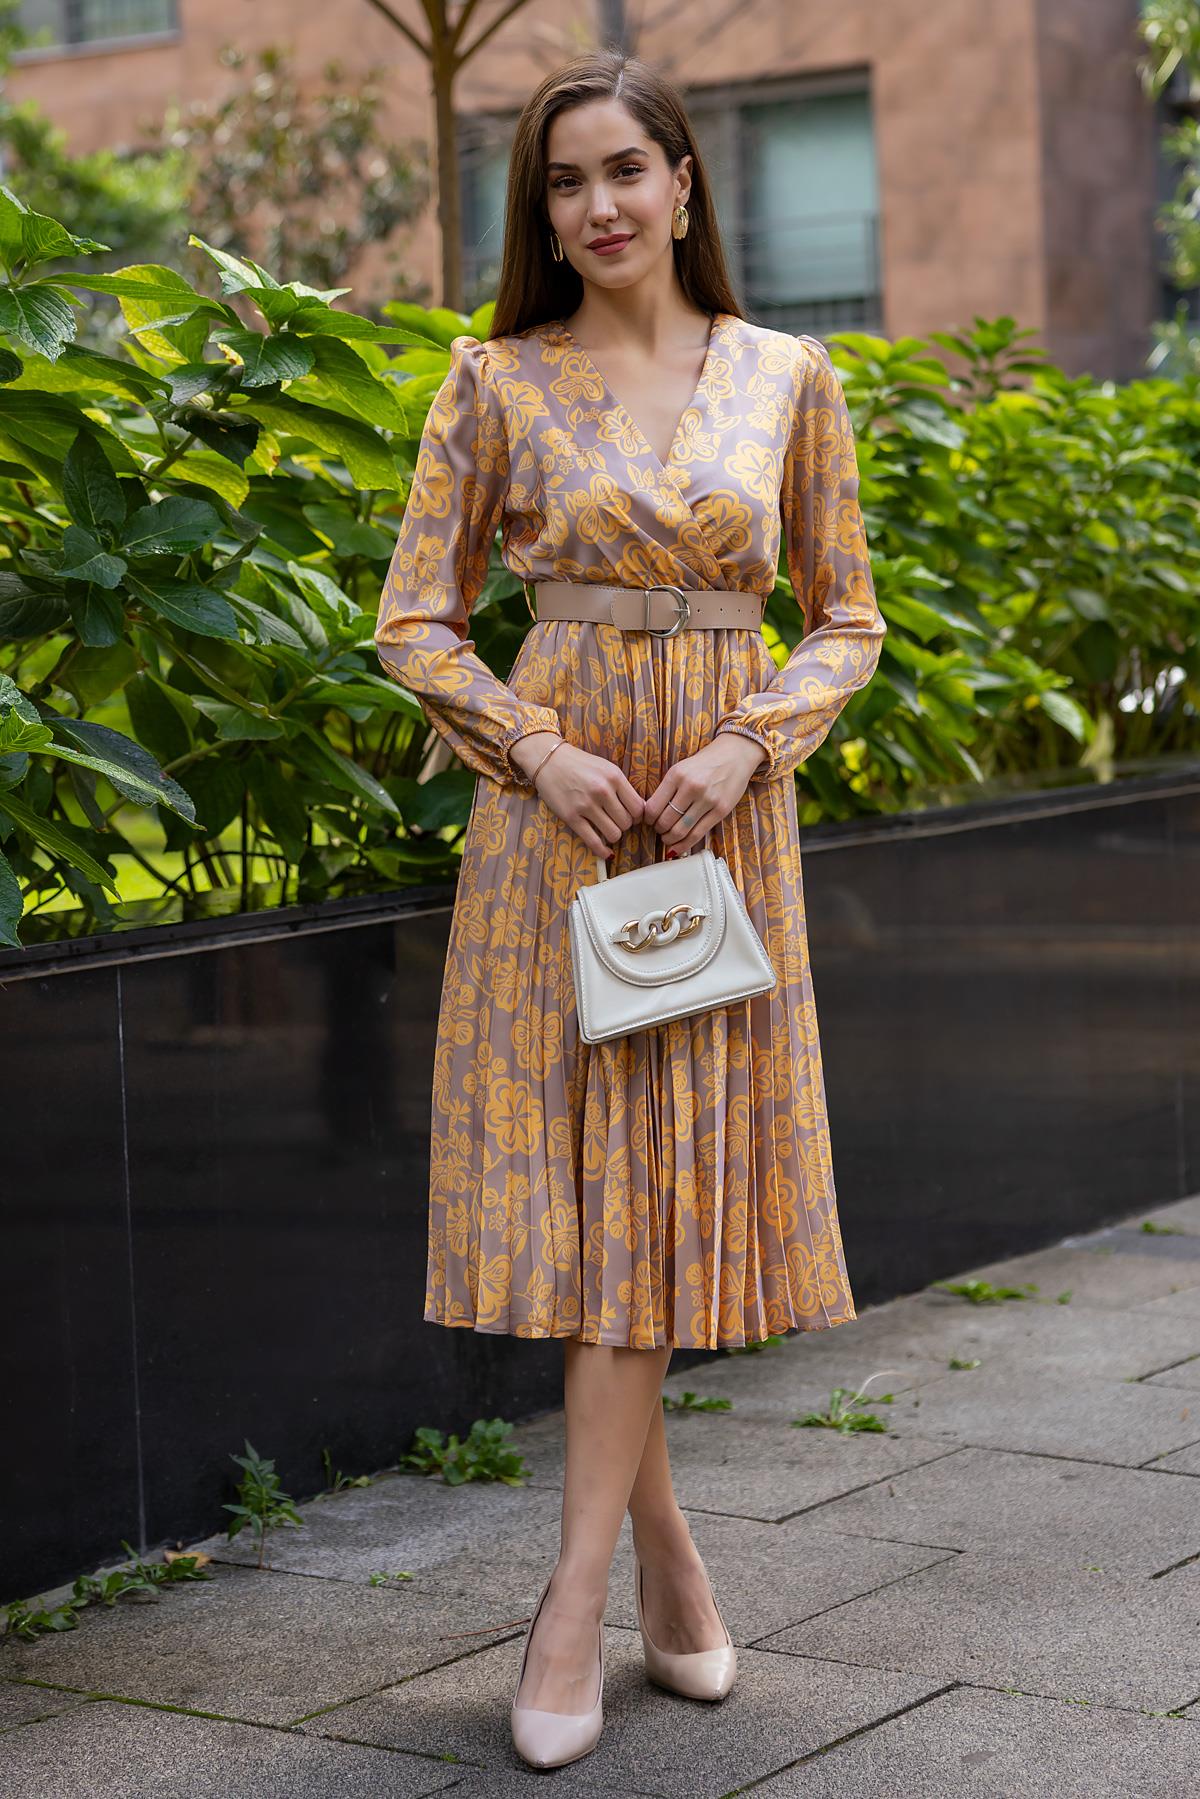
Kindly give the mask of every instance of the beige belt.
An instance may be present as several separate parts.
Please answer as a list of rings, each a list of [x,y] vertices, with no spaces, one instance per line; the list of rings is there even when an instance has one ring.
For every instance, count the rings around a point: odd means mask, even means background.
[[[742,590],[710,589],[684,589],[671,584],[655,584],[645,587],[566,581],[525,582],[527,600],[530,585],[536,590],[536,620],[570,619],[612,624],[625,629],[645,630],[654,636],[669,637],[686,628],[716,628],[727,627],[761,629],[765,601],[762,595]]]

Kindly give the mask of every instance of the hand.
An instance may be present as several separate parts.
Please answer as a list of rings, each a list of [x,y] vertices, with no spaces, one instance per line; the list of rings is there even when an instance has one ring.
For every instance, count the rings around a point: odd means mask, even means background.
[[[609,858],[613,853],[611,846],[642,816],[645,802],[618,765],[567,741],[548,758],[536,778],[535,789],[538,795],[581,839],[593,853]],[[545,755],[554,733],[536,732],[517,740],[509,751],[510,757],[527,775]]]
[[[765,747],[747,736],[729,731],[720,733],[698,751],[671,766],[645,803],[644,815],[660,832],[669,854],[685,854],[734,808],[743,795],[754,772],[768,760]]]

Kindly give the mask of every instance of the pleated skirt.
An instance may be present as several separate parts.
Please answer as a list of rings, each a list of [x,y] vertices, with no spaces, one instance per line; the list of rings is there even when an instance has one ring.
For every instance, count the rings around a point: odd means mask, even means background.
[[[582,1043],[577,1031],[567,911],[579,885],[597,879],[592,851],[536,794],[480,776],[465,838],[441,994],[433,1076],[425,1320],[525,1338],[561,1337],[631,1347],[735,1347],[794,1330],[828,1329],[856,1317],[840,1236],[815,1002],[809,963],[794,778],[753,782],[704,842],[727,863],[779,977],[772,993],[597,1045]],[[616,762],[645,797],[671,765],[709,741],[718,718],[776,672],[761,632],[694,629],[667,640],[584,621],[541,621],[527,632],[507,683],[524,698],[555,707],[568,740]],[[616,845],[610,875],[663,856],[661,836],[649,823],[634,825]]]

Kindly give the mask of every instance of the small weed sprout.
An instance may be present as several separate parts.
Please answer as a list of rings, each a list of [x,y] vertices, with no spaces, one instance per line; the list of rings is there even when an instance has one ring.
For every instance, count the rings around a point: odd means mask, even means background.
[[[434,1427],[418,1427],[414,1433],[414,1446],[401,1459],[400,1466],[425,1474],[440,1473],[445,1484],[454,1486],[470,1481],[497,1481],[513,1486],[526,1484],[527,1471],[524,1459],[508,1441],[514,1426],[498,1417],[489,1421],[477,1418],[462,1442],[455,1432],[448,1437]]]
[[[366,1474],[351,1478],[340,1471],[333,1472],[330,1447],[326,1446],[321,1453],[326,1475],[326,1491],[319,1498],[350,1488],[362,1488],[373,1484],[374,1476]]]
[[[223,1506],[234,1515],[227,1536],[230,1541],[247,1526],[251,1528],[258,1547],[258,1567],[263,1569],[267,1536],[270,1531],[286,1524],[301,1526],[303,1521],[291,1498],[281,1489],[273,1460],[261,1457],[246,1439],[246,1456],[232,1455],[232,1459],[246,1471],[237,1487],[238,1501]]]
[[[701,1399],[691,1390],[685,1390],[681,1397],[676,1398],[663,1394],[662,1399],[664,1411],[704,1412],[723,1411],[731,1410],[733,1402],[726,1397],[717,1397]]]
[[[81,1575],[75,1579],[68,1599],[52,1609],[36,1608],[25,1602],[10,1602],[5,1610],[3,1635],[31,1641],[44,1634],[78,1629],[80,1612],[89,1605],[101,1603],[111,1607],[120,1599],[129,1595],[144,1595],[157,1598],[158,1589],[169,1584],[213,1578],[202,1569],[210,1558],[199,1551],[189,1554],[168,1550],[162,1563],[145,1563],[126,1540],[121,1541],[130,1563],[100,1576]]]
[[[943,1291],[962,1298],[972,1304],[987,1304],[1026,1299],[1037,1292],[1037,1283],[1028,1283],[1023,1287],[1011,1287],[997,1286],[983,1279],[973,1279],[961,1282],[936,1282],[931,1284],[931,1290]]]
[[[900,1370],[881,1370],[869,1377],[857,1391],[835,1386],[832,1392],[829,1406],[825,1412],[813,1412],[791,1421],[792,1427],[822,1427],[835,1429],[844,1434],[855,1431],[886,1431],[887,1425],[870,1411],[855,1409],[864,1397],[871,1381]],[[894,1394],[875,1395],[871,1404],[894,1403]]]

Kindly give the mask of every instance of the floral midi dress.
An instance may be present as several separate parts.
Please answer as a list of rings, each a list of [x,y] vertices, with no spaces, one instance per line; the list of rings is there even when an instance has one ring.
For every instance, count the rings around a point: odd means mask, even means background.
[[[854,440],[840,381],[822,343],[716,313],[700,377],[663,463],[561,318],[487,341],[460,334],[424,429],[410,495],[382,594],[376,640],[382,662],[478,780],[463,846],[440,1003],[432,1098],[425,1320],[484,1332],[640,1347],[737,1347],[775,1333],[828,1328],[856,1318],[839,1229],[816,1010],[808,954],[794,773],[876,669],[886,628],[876,602],[860,506]],[[590,1047],[578,1037],[567,918],[573,894],[596,875],[594,853],[542,800],[508,754],[519,737],[546,729],[616,763],[646,798],[672,764],[726,730],[750,736],[768,752],[735,808],[703,841],[726,861],[779,977],[771,993]],[[686,628],[673,637],[578,620],[532,622],[505,683],[476,655],[468,626],[498,526],[505,566],[523,579],[772,591],[782,542],[805,634],[781,668],[755,628]],[[666,853],[653,825],[636,823],[615,846],[612,875]]]

